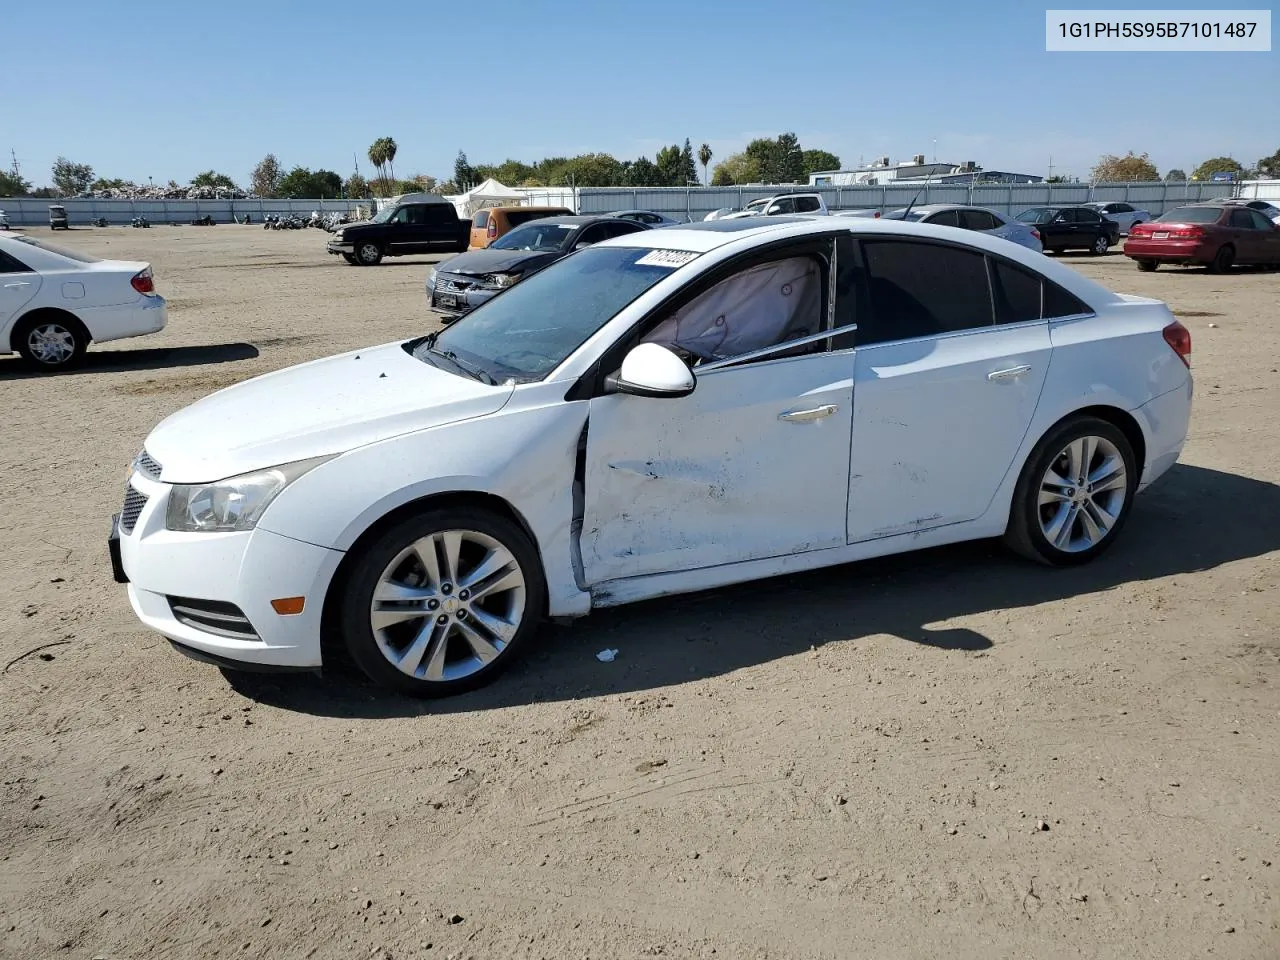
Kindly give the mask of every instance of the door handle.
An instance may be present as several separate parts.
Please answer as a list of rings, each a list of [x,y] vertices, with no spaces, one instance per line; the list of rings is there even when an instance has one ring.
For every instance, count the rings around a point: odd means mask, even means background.
[[[1013,379],[1024,375],[1031,371],[1031,366],[1026,364],[992,372],[987,375],[988,381],[997,381]]]
[[[4,285],[6,289],[10,288],[14,288],[23,287],[30,285],[30,282],[18,282],[8,283]]]
[[[836,412],[838,406],[831,404],[803,410],[786,412],[779,415],[779,420],[787,422],[812,422],[830,416]]]

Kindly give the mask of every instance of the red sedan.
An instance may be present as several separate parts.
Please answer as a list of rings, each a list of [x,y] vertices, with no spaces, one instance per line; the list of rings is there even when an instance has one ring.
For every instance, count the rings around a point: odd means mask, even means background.
[[[1134,226],[1123,248],[1123,253],[1137,262],[1140,271],[1155,271],[1161,263],[1206,265],[1213,273],[1227,272],[1233,265],[1280,265],[1280,228],[1260,212],[1238,204],[1204,203],[1179,207],[1165,213],[1153,221]]]

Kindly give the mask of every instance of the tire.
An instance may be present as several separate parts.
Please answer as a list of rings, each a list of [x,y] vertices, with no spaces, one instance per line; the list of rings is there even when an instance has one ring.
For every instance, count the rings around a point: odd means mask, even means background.
[[[1105,255],[1112,245],[1108,234],[1100,234],[1093,242],[1090,248],[1090,252],[1096,256]]]
[[[1150,260],[1137,260],[1137,269],[1142,272],[1153,272],[1157,270],[1159,266],[1159,262]]]
[[[376,243],[370,242],[365,242],[357,246],[355,257],[358,264],[365,266],[373,266],[379,264],[383,257],[383,253],[380,247]]]
[[[1229,272],[1233,268],[1235,252],[1233,247],[1229,244],[1220,248],[1216,253],[1208,268],[1211,273],[1222,274]]]
[[[1128,517],[1140,475],[1133,448],[1125,434],[1113,424],[1095,417],[1080,416],[1068,419],[1047,432],[1026,462],[1014,493],[1005,543],[1013,551],[1033,561],[1052,566],[1070,566],[1088,562],[1108,548],[1116,539]],[[1082,468],[1071,459],[1085,457],[1085,483],[1093,476],[1093,489],[1069,482],[1080,478],[1063,475]]]
[[[445,697],[472,690],[491,682],[512,662],[528,639],[536,633],[545,614],[545,583],[537,550],[527,535],[513,521],[477,507],[429,508],[400,521],[366,546],[355,561],[340,598],[341,632],[349,656],[372,681],[407,695],[426,698]],[[478,600],[462,585],[488,584],[487,595]]]
[[[90,338],[82,324],[75,318],[65,314],[45,313],[25,318],[15,326],[11,341],[29,368],[45,372],[51,372],[74,368],[83,360]]]

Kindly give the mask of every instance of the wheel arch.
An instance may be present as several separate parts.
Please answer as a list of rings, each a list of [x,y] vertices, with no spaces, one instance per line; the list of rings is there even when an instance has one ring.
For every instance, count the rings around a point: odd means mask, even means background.
[[[1075,409],[1061,416],[1041,430],[1035,440],[1027,446],[1025,456],[1020,464],[1017,476],[1021,476],[1023,471],[1044,438],[1070,420],[1086,417],[1095,417],[1111,424],[1121,431],[1132,446],[1139,471],[1145,470],[1147,445],[1146,436],[1138,419],[1130,412],[1120,407],[1108,404],[1094,404]]]
[[[17,352],[15,333],[30,323],[37,323],[43,318],[60,320],[70,326],[83,336],[87,344],[94,342],[92,336],[86,325],[75,313],[59,307],[47,306],[37,306],[21,314],[10,324],[6,337],[5,348],[11,352]]]
[[[403,519],[426,509],[452,506],[483,509],[514,523],[528,538],[537,556],[543,583],[544,604],[549,600],[547,587],[546,564],[541,545],[526,518],[509,502],[496,494],[474,490],[432,493],[400,504],[370,523],[349,546],[334,572],[325,590],[321,620],[321,661],[330,665],[349,663],[349,657],[340,635],[339,621],[340,617],[339,600],[358,556],[363,548]]]

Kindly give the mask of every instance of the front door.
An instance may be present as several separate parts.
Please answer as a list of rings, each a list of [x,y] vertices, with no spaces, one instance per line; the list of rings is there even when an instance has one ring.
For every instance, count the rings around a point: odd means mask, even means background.
[[[692,394],[675,400],[611,394],[591,398],[587,435],[583,525],[580,541],[587,583],[720,565],[843,545],[845,537],[852,400],[853,351],[829,351],[827,337],[836,313],[828,311],[829,258],[814,256],[781,256],[731,272],[653,324],[642,339],[670,347],[692,364],[698,382]]]
[[[1048,368],[1051,346],[1039,277],[1003,260],[988,257],[971,249],[923,241],[866,239],[862,244],[868,310],[859,316],[854,371],[854,413],[847,534],[851,543],[973,520],[985,512],[1011,465],[1032,419]]]

